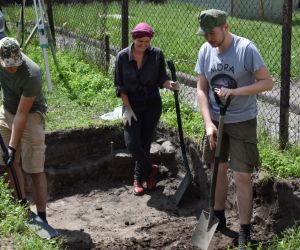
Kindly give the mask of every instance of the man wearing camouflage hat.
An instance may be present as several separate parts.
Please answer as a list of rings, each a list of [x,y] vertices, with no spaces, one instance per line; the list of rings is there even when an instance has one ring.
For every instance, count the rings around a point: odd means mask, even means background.
[[[44,115],[47,110],[42,92],[42,85],[41,72],[39,66],[24,54],[20,50],[18,42],[13,38],[6,37],[0,40],[0,81],[3,94],[3,104],[0,108],[0,132],[4,141],[8,148],[8,153],[0,157],[0,165],[2,169],[7,165],[8,169],[14,167],[16,171],[20,186],[22,197],[22,203],[27,204],[25,196],[23,175],[20,166],[20,160],[22,160],[22,169],[31,176],[34,197],[38,215],[46,222],[47,181],[44,171],[45,147]]]
[[[200,27],[198,34],[204,36],[206,41],[200,48],[195,70],[198,75],[197,84],[197,92],[200,110],[205,123],[206,137],[203,155],[204,161],[211,166],[213,162],[220,108],[214,97],[216,93],[220,99],[232,98],[226,113],[223,131],[221,151],[216,188],[214,211],[219,220],[218,230],[222,231],[226,228],[225,207],[228,186],[227,171],[229,167],[233,171],[236,188],[240,227],[239,238],[239,249],[245,249],[246,244],[250,241],[250,222],[252,214],[252,201],[253,195],[251,177],[254,167],[258,165],[259,160],[258,156],[256,128],[257,124],[257,110],[256,95],[264,91],[271,90],[273,86],[273,81],[256,46],[246,38],[240,37],[229,32],[229,26],[227,22],[227,12],[215,9],[209,9],[200,13],[199,18]],[[230,82],[235,82],[237,88],[231,89],[226,85]]]

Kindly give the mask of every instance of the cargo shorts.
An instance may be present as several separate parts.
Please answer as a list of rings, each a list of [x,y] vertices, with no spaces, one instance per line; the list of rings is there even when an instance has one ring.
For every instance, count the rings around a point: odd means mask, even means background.
[[[256,118],[238,123],[228,124],[224,124],[223,130],[222,143],[220,153],[220,162],[222,163],[229,162],[229,166],[233,171],[249,173],[252,173],[255,167],[259,165],[259,154],[257,146],[257,119]],[[209,144],[207,137],[205,135],[203,143],[203,154],[202,158],[204,163],[209,164],[213,163],[215,155],[215,150],[211,150]],[[217,127],[218,127],[218,122],[213,121]]]
[[[15,161],[21,162],[22,167],[25,172],[31,174],[44,172],[45,152],[46,147],[45,142],[45,122],[44,115],[38,111],[33,113],[29,113],[28,119],[22,136],[19,144],[16,150]],[[15,115],[12,114],[6,110],[1,105],[0,110],[0,132],[5,144],[8,145],[11,135],[12,126],[13,120]],[[5,165],[3,161],[3,153],[0,149],[0,165]]]

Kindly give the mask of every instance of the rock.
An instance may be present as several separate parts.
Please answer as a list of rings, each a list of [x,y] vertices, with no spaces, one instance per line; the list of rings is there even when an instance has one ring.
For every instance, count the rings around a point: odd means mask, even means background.
[[[166,141],[164,142],[163,142],[161,146],[163,151],[162,152],[164,153],[171,154],[175,153],[175,148],[171,142],[170,141]]]
[[[160,155],[161,151],[162,153],[163,147],[161,145],[155,142],[151,144],[150,153],[151,154],[155,154]]]

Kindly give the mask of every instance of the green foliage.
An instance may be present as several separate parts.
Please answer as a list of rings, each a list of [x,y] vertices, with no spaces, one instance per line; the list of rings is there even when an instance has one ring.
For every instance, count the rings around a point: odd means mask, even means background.
[[[11,192],[7,184],[4,179],[5,176],[1,176],[0,179],[0,227],[1,247],[6,247],[4,244],[12,245],[13,244],[15,248],[13,249],[32,250],[57,250],[61,249],[63,243],[61,239],[57,239],[49,241],[44,240],[40,238],[34,233],[28,229],[26,222],[28,219],[28,213],[25,208],[18,203],[12,196]],[[6,249],[11,249],[8,245]]]
[[[131,0],[129,3],[129,31],[133,28],[135,24],[142,21],[149,22],[154,28],[156,34],[153,39],[153,44],[163,49],[167,58],[172,58],[178,66],[178,70],[190,74],[194,74],[194,67],[200,45],[204,42],[204,38],[196,35],[198,27],[198,21],[197,16],[202,9],[201,6],[185,3],[187,2],[172,1],[161,4],[145,3],[141,4],[139,1]],[[86,4],[71,4],[67,5],[54,3],[53,5],[54,21],[55,25],[79,34],[97,39],[102,38],[104,34],[108,34],[110,38],[110,44],[118,48],[121,48],[121,28],[122,24],[121,13],[121,5],[119,1],[112,1],[106,6],[103,1],[96,1]],[[228,21],[230,26],[230,30],[235,34],[246,37],[254,42],[259,49],[269,69],[273,76],[278,78],[280,74],[282,27],[281,25],[261,20],[251,20],[234,17],[229,17]],[[292,59],[291,74],[294,78],[299,76],[300,51],[299,40],[300,27],[299,23],[300,17],[300,12],[294,12],[292,23],[293,26],[291,55]],[[7,19],[13,26],[19,18],[19,6],[14,5],[10,5],[5,8],[5,13],[7,13]],[[28,22],[36,19],[33,6],[27,6],[25,9],[25,17]]]
[[[170,1],[163,4],[141,3],[135,0],[129,1],[129,31],[139,22],[144,21],[149,23],[154,27],[155,33],[153,40],[153,44],[163,49],[166,57],[173,59],[178,66],[178,70],[190,74],[194,74],[194,67],[200,45],[204,42],[204,38],[196,35],[198,27],[198,14],[202,10],[201,6],[178,1]],[[119,1],[114,1],[105,6],[102,2],[86,4],[77,4],[68,5],[68,10],[66,10],[66,6],[61,4],[54,4],[53,7],[55,25],[59,26],[63,26],[69,30],[84,35],[95,38],[99,38],[99,32],[104,32],[109,35],[111,44],[117,47],[121,47],[121,33],[122,19],[115,16],[121,15],[121,6]],[[270,71],[275,78],[280,75],[282,25],[277,24],[260,20],[251,20],[234,17],[229,17],[230,30],[237,35],[244,36],[253,41],[259,49]],[[300,53],[299,38],[300,28],[299,23],[300,13],[295,12],[293,16],[292,53],[292,77],[298,77],[300,72],[297,66],[300,62],[299,53]],[[105,17],[105,21],[101,20]],[[105,31],[101,30],[105,27]]]
[[[24,231],[25,227],[25,225],[24,221],[26,217],[26,214],[23,208],[15,202],[16,201],[12,198],[10,189],[8,187],[7,183],[5,183],[3,177],[0,177],[0,201],[1,199],[0,208],[0,230],[1,234],[5,235],[9,234],[13,232],[20,232]]]
[[[114,91],[112,87],[112,82],[102,74],[96,68],[80,59],[80,58],[59,54],[60,62],[59,69],[59,73],[55,75],[54,80],[57,83],[61,82],[62,86],[68,91],[70,101],[71,100],[76,100],[77,103],[86,107],[97,105],[101,98],[106,99],[103,107],[106,112],[114,103],[109,100],[114,100]]]
[[[296,250],[300,249],[300,231],[299,222],[296,226],[289,228],[284,231],[282,235],[278,236],[279,235],[274,235],[272,239],[266,242],[261,242],[257,244],[250,244],[245,248],[248,250],[256,249],[257,250]],[[225,248],[228,250],[233,250],[237,248],[230,247]]]
[[[260,243],[257,247],[256,249],[259,250],[267,249],[270,250],[293,250],[300,249],[300,227],[296,225],[296,226],[286,229],[282,235],[283,236],[280,236],[274,235],[273,239],[268,242],[264,244]],[[251,249],[253,248],[248,248]]]
[[[47,130],[54,130],[76,128],[94,126],[120,124],[120,121],[109,122],[100,120],[99,116],[107,112],[111,111],[116,107],[120,105],[120,100],[116,97],[113,83],[110,79],[100,72],[96,66],[90,63],[85,62],[80,53],[70,53],[66,52],[57,52],[59,64],[59,69],[57,70],[52,60],[49,61],[50,65],[52,82],[53,86],[53,91],[49,92],[46,87],[46,79],[43,73],[43,79],[45,84],[44,91],[48,106],[46,125]],[[38,49],[34,46],[30,45],[26,52],[30,57],[42,67],[42,71],[45,72],[44,65],[44,61],[41,53],[37,53]]]
[[[180,99],[180,111],[182,123],[183,130],[186,136],[192,137],[195,141],[199,141],[202,139],[204,132],[203,121],[201,116],[199,112],[195,112],[184,100]],[[176,114],[175,103],[173,95],[170,90],[162,95],[163,104],[163,108],[162,121],[166,123],[169,127],[177,129],[177,118]]]
[[[261,135],[259,139],[259,143],[258,145],[261,158],[261,163],[263,168],[273,175],[284,178],[292,176],[300,178],[300,148],[296,146],[291,147],[289,150],[281,151],[274,145],[279,145],[275,141],[266,136]]]

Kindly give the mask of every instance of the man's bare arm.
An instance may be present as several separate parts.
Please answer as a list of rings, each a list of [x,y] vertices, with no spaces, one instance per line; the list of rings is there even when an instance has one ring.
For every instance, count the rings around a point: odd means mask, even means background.
[[[36,98],[37,97],[26,97],[22,96],[20,100],[17,112],[14,118],[14,120],[12,126],[12,133],[11,138],[9,144],[9,146],[14,148],[16,149],[22,136],[28,118],[29,112]]]

